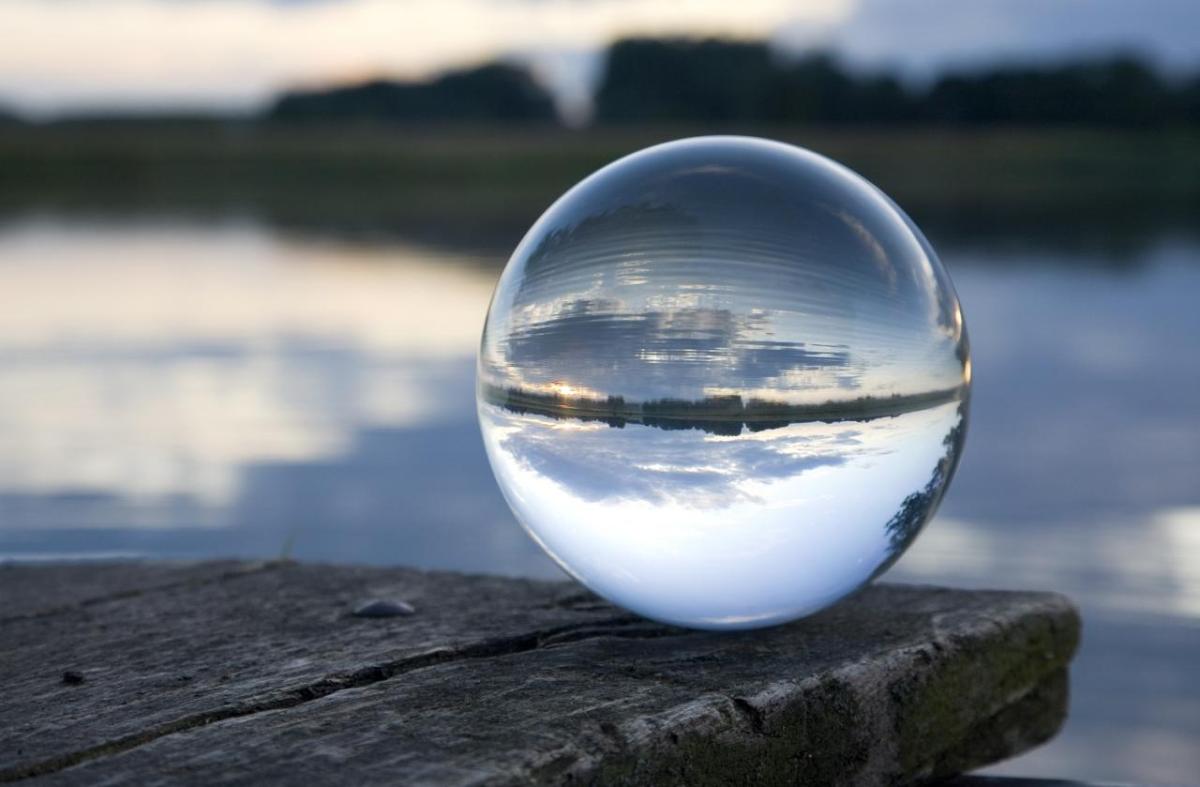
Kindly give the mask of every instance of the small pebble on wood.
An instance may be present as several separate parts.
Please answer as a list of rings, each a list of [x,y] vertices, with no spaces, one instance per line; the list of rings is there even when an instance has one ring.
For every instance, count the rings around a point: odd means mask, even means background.
[[[370,618],[384,618],[413,615],[416,610],[409,604],[403,601],[384,599],[374,599],[359,604],[352,613],[355,617]]]

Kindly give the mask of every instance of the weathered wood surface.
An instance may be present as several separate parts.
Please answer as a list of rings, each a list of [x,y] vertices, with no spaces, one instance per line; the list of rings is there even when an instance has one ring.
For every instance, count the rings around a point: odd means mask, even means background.
[[[1052,594],[963,591],[879,584],[812,618],[771,630],[731,634],[689,632],[642,621],[565,584],[378,568],[225,563],[0,567],[0,782],[24,780],[54,784],[220,782],[496,784],[517,783],[901,783],[959,772],[1014,754],[1051,737],[1063,721],[1067,703],[1067,666],[1076,646],[1080,622],[1069,601]],[[413,615],[366,619],[349,614],[360,601],[377,597],[408,601]],[[67,669],[83,675],[79,686],[62,681]]]

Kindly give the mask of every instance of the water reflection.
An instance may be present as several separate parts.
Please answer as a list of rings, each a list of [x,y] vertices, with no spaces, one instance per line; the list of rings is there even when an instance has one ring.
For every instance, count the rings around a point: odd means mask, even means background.
[[[106,224],[52,217],[5,224],[0,237],[0,558],[278,556],[287,544],[299,559],[386,563],[552,577],[562,575],[512,520],[487,465],[474,416],[474,363],[478,326],[499,268],[409,245],[355,246],[311,235],[301,242],[216,212],[203,223],[163,223],[125,216]],[[1200,609],[1200,439],[1200,358],[1192,345],[1200,330],[1200,248],[1192,237],[1137,243],[1121,272],[1086,249],[1038,245],[1036,256],[972,239],[970,248],[940,242],[969,311],[979,370],[972,401],[972,448],[936,518],[886,578],[964,586],[1060,589],[1084,606],[1086,636],[1072,672],[1071,719],[1055,741],[1000,768],[1006,773],[1107,781],[1187,784],[1200,770],[1200,683],[1196,679]],[[928,484],[941,446],[931,437],[928,464],[903,496]],[[639,429],[719,444],[725,437],[697,430]],[[163,485],[153,464],[193,456]],[[996,222],[992,236],[1027,237],[1025,230]],[[1064,239],[1093,239],[1076,224],[1061,225]],[[809,480],[834,468],[809,467]]]
[[[155,520],[129,513],[146,507],[174,522],[225,522],[250,464],[274,462],[315,462],[347,451],[356,429],[442,423],[456,416],[443,391],[466,366],[491,283],[470,266],[413,249],[291,244],[252,225],[236,223],[214,228],[147,224],[63,226],[36,220],[0,233],[0,397],[0,488],[11,502],[40,494],[59,501],[42,527],[102,526],[125,516],[127,521]],[[5,521],[20,517],[10,508]]]

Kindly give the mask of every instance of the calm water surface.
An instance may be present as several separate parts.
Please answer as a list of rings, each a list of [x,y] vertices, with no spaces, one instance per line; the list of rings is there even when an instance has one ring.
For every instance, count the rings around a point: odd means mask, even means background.
[[[286,236],[252,223],[89,222],[37,217],[0,224],[0,559],[245,556],[387,563],[545,577],[559,572],[512,520],[487,466],[474,409],[474,353],[488,299],[502,262],[396,243],[364,245]],[[1200,333],[1200,246],[1195,239],[1165,236],[1114,257],[1091,252],[1038,249],[1002,250],[938,244],[964,304],[972,337],[975,391],[966,453],[941,512],[887,578],[971,586],[1053,589],[1070,594],[1084,609],[1086,639],[1073,671],[1072,718],[1059,739],[994,771],[1170,784],[1194,781],[1200,766],[1200,363],[1194,344]]]

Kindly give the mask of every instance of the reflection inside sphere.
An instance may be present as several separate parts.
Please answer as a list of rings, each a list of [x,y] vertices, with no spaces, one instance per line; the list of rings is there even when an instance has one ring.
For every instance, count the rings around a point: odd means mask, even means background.
[[[479,414],[488,455],[505,496],[528,531],[566,571],[617,604],[666,622],[709,628],[750,627],[781,622],[821,609],[879,573],[902,553],[937,507],[957,463],[965,432],[970,370],[961,310],[946,273],[920,232],[888,198],[861,178],[826,159],[790,146],[744,138],[702,138],[659,146],[621,160],[581,183],[547,211],[518,247],[500,280],[486,324],[479,359]]]

